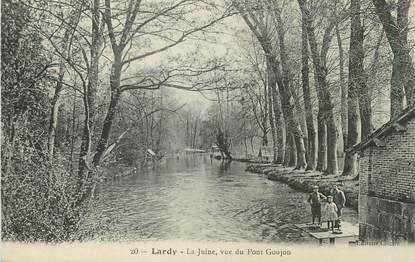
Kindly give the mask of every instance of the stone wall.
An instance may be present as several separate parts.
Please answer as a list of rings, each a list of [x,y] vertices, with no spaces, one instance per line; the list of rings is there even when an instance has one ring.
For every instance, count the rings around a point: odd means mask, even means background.
[[[359,200],[359,236],[362,241],[384,241],[390,243],[415,242],[415,204],[411,203],[407,203],[375,197],[360,195]]]
[[[366,241],[380,240],[382,241],[415,242],[415,141],[415,120],[413,119],[407,123],[405,132],[394,132],[381,139],[386,145],[380,146],[370,146],[361,153],[359,164],[359,210],[360,236],[361,240]]]

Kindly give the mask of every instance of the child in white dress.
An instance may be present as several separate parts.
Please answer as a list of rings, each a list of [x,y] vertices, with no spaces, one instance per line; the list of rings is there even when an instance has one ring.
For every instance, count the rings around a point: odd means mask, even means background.
[[[334,224],[337,219],[338,219],[337,212],[337,207],[335,203],[333,201],[333,197],[328,195],[327,200],[328,201],[325,207],[325,212],[327,219],[327,223],[328,229],[334,230]]]

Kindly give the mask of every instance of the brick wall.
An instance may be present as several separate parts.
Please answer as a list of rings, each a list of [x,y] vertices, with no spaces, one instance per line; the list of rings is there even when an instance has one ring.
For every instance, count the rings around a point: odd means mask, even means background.
[[[359,208],[360,238],[363,240],[376,240],[405,241],[414,242],[415,222],[415,119],[411,119],[406,125],[407,132],[394,132],[381,140],[387,145],[378,147],[372,145],[365,149],[361,154],[359,164],[359,177],[360,181],[359,196]]]
[[[368,148],[370,149],[367,149],[367,153],[364,155],[362,154],[359,160],[359,193],[364,195],[368,195],[368,185],[369,175],[370,159],[371,161],[369,151],[372,149]]]

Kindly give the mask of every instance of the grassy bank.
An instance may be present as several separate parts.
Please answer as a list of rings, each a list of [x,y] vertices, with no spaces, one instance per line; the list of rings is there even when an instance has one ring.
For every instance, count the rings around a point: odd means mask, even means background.
[[[256,173],[265,174],[270,180],[282,182],[287,184],[298,191],[307,192],[312,192],[312,187],[317,184],[324,195],[329,195],[333,184],[341,184],[341,187],[345,194],[347,200],[346,202],[346,206],[356,210],[358,209],[358,198],[359,182],[346,177],[330,175],[324,175],[320,172],[315,171],[293,170],[293,168],[282,167],[278,165],[264,164],[252,164],[247,167],[246,171]]]

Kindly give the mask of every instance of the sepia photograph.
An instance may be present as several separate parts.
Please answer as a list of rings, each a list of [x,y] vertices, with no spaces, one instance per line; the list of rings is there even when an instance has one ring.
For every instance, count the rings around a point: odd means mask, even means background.
[[[1,0],[1,229],[0,262],[51,261],[339,261],[415,261],[415,1],[410,0]]]

